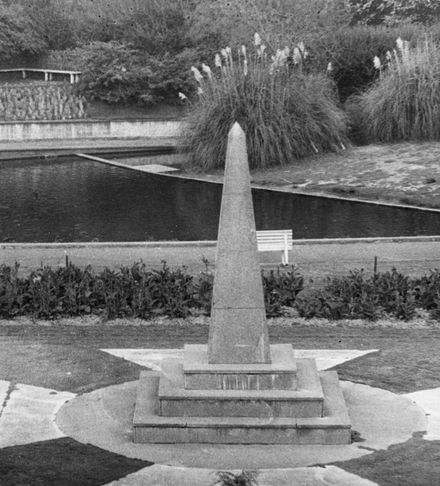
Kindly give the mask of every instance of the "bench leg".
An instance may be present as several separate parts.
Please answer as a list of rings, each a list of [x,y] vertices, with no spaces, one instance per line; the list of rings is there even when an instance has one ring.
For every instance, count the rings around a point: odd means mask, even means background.
[[[282,261],[283,265],[287,266],[288,264],[288,251],[287,236],[285,236],[285,245],[284,250],[282,256]]]

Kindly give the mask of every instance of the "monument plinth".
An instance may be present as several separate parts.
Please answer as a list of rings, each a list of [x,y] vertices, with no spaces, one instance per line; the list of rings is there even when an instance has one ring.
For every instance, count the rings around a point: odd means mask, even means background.
[[[314,360],[296,359],[291,344],[269,345],[262,280],[258,254],[245,134],[236,122],[229,133],[219,228],[209,337],[207,345],[185,345],[183,361],[172,359],[162,360],[161,373],[141,372],[133,424],[135,442],[155,443],[190,442],[254,444],[346,444],[350,442],[350,422],[336,372],[318,373]]]

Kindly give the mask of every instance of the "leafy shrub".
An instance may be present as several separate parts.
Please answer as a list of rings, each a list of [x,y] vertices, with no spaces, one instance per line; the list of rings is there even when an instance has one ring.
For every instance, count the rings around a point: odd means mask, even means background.
[[[344,319],[363,318],[373,320],[386,315],[391,315],[404,320],[408,320],[414,317],[417,307],[429,309],[428,302],[435,310],[437,306],[436,301],[440,291],[440,279],[437,272],[428,277],[420,279],[413,279],[400,273],[394,269],[390,272],[379,273],[372,276],[366,276],[363,271],[353,271],[348,276],[342,277],[329,278],[323,288],[319,289],[300,292],[294,304],[300,315],[304,317],[323,317],[331,319]]]
[[[272,270],[267,274],[263,274],[263,283],[265,299],[265,305],[267,314],[272,317],[282,315],[283,311],[282,307],[293,307],[297,295],[303,288],[304,280],[302,275],[298,272],[297,268],[293,266],[290,271],[283,271],[278,267],[277,271]]]
[[[179,91],[192,91],[194,83],[190,76],[190,67],[198,51],[186,50],[174,56],[166,55],[160,59],[142,54],[128,45],[113,41],[108,43],[100,42],[95,42],[82,49],[82,74],[78,88],[80,93],[90,98],[112,103],[151,105],[165,101],[177,103]]]
[[[152,71],[141,62],[135,50],[124,44],[113,41],[108,43],[102,42],[95,42],[84,48],[83,71],[78,88],[81,93],[91,99],[96,99],[111,103],[126,103],[139,101],[144,92],[144,85],[148,86],[148,80],[152,75]]]
[[[419,279],[416,279],[414,286],[414,294],[417,306],[430,311],[431,316],[435,319],[440,319],[440,274],[439,270],[434,270],[428,275],[423,276]]]
[[[359,111],[358,119],[362,120],[362,125],[358,128],[365,134],[366,140],[385,142],[436,140],[440,140],[440,52],[437,44],[426,38],[423,42],[419,41],[415,47],[411,48],[408,42],[399,40],[398,48],[388,53],[387,58],[382,60],[383,67],[380,68],[380,77],[373,86],[354,100],[354,109]]]
[[[246,134],[250,168],[260,168],[285,164],[317,152],[338,151],[345,140],[345,116],[335,103],[333,86],[329,79],[322,75],[308,75],[303,73],[303,65],[308,53],[303,45],[296,46],[292,52],[287,48],[277,51],[271,61],[259,40],[256,36],[257,51],[248,57],[244,45],[235,58],[230,48],[223,49],[215,58],[216,67],[212,70],[206,65],[202,66],[204,75],[196,68],[192,68],[199,85],[199,96],[189,108],[188,123],[184,143],[190,152],[193,165],[201,169],[224,167],[228,132],[235,121],[239,121]]]
[[[84,64],[86,53],[83,48],[79,47],[74,48],[52,50],[48,50],[43,59],[43,63],[46,68],[56,69],[61,70],[77,70],[82,71]]]
[[[423,31],[420,27],[406,24],[394,28],[382,26],[366,26],[362,25],[341,28],[329,33],[314,44],[315,61],[322,69],[326,67],[328,62],[331,62],[331,77],[336,83],[340,99],[344,101],[351,95],[361,92],[370,86],[378,77],[378,73],[375,69],[372,61],[375,56],[384,57],[387,51],[392,50],[398,37],[404,38],[412,41],[421,35]]]
[[[25,0],[13,0],[20,5],[22,5],[30,19],[37,35],[44,40],[46,49],[64,49],[74,47],[76,43],[74,28],[74,24],[69,13],[69,8],[66,9],[66,0],[32,0],[32,2]]]
[[[25,8],[12,2],[8,4],[5,2],[0,2],[0,61],[8,61],[22,55],[29,55],[36,56],[45,51],[47,45],[44,38],[40,36],[34,23]]]
[[[189,37],[194,45],[208,45],[213,49],[217,49],[219,45],[228,45],[234,48],[248,44],[257,29],[262,36],[263,41],[273,51],[277,50],[272,46],[283,45],[290,45],[303,41],[309,45],[316,39],[349,23],[351,17],[345,6],[343,1],[313,0],[297,0],[289,2],[282,0],[244,0],[233,2],[225,0],[203,0],[197,2],[189,24]]]
[[[74,93],[71,84],[50,84],[46,83],[36,84],[31,85],[23,84],[4,84],[0,86],[0,120],[10,121],[17,120],[54,120],[77,119],[86,117],[87,104],[85,98]]]
[[[257,476],[258,478],[258,471],[248,471],[244,470],[239,473],[235,473],[228,471],[220,471],[216,473],[216,478],[212,486],[258,486]]]
[[[77,45],[83,45],[96,41],[105,42],[116,41],[130,44],[135,48],[151,55],[161,55],[167,53],[176,53],[188,47],[187,38],[188,23],[192,0],[92,0],[77,0],[66,7],[66,0],[52,0],[62,4],[68,15],[73,26],[74,36]]]
[[[397,23],[403,20],[410,20],[414,22],[423,22],[428,23],[437,20],[440,15],[440,6],[437,1],[427,0],[349,0],[354,22],[358,22],[368,24],[377,24],[385,22],[391,24]]]

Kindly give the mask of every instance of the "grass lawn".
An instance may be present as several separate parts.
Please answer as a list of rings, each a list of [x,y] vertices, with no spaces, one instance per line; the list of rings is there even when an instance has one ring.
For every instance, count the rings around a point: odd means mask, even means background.
[[[128,321],[124,325],[110,322],[90,325],[79,319],[72,319],[69,325],[64,322],[42,323],[13,323],[0,320],[0,379],[78,393],[138,378],[140,366],[102,352],[100,348],[180,348],[185,343],[207,343],[208,327],[202,324],[188,326],[181,322],[141,325]],[[413,329],[407,326],[386,328],[370,327],[357,321],[357,325],[281,325],[273,321],[269,328],[271,343],[291,343],[295,348],[366,349],[376,348],[381,351],[337,366],[340,378],[402,393],[440,386],[440,327]],[[151,464],[126,458],[67,438],[39,443],[0,449],[0,484],[7,486],[28,484],[79,485],[100,485]],[[425,441],[420,435],[406,442],[355,460],[335,464],[348,471],[372,480],[382,486],[430,486],[440,483],[440,441]]]
[[[362,199],[383,201],[435,208],[440,208],[440,142],[430,142],[428,143],[414,143],[382,144],[353,147],[341,152],[314,156],[282,167],[253,171],[251,176],[253,184],[281,189],[293,192],[303,192],[329,194]],[[207,174],[201,174],[188,169],[185,173],[210,180],[223,181],[222,171],[214,171]]]

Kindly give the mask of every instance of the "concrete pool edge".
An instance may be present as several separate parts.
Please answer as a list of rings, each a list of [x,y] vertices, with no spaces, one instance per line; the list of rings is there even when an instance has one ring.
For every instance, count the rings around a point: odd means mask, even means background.
[[[207,247],[214,247],[218,244],[216,240],[173,241],[168,241],[145,241],[123,242],[36,242],[32,243],[10,242],[4,242],[0,243],[0,249],[10,248],[33,249],[45,248],[49,249],[78,248],[140,248],[171,248],[192,247],[196,248]],[[323,245],[330,244],[341,245],[361,243],[407,243],[440,242],[440,235],[434,235],[430,236],[414,236],[392,237],[340,238],[304,239],[292,239],[293,246],[298,245]]]

